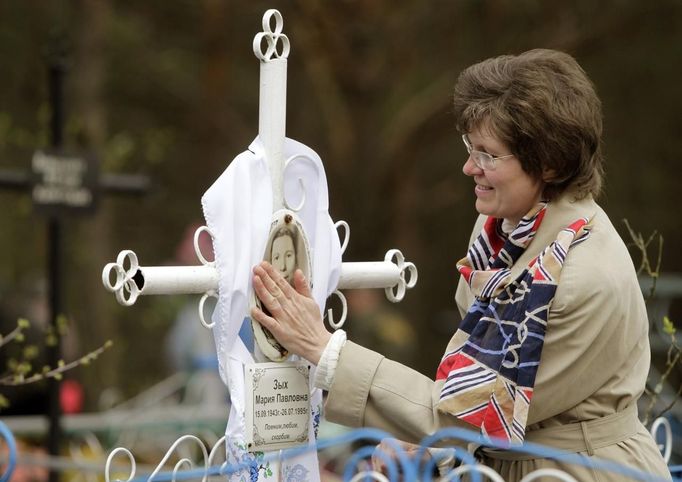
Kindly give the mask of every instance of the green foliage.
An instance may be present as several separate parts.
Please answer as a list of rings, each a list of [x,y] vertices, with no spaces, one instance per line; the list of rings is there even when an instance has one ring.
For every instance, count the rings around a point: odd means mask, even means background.
[[[19,318],[17,322],[16,328],[6,335],[0,338],[0,347],[12,343],[20,346],[20,358],[10,357],[7,362],[5,371],[0,373],[0,386],[11,386],[26,385],[50,378],[61,380],[65,372],[81,365],[88,365],[95,360],[106,350],[112,346],[110,339],[100,347],[90,352],[76,360],[68,363],[60,359],[55,368],[45,364],[40,370],[35,370],[31,361],[37,358],[40,352],[40,348],[32,344],[25,344],[24,330],[30,329],[30,322],[24,318]],[[49,346],[68,332],[69,320],[61,314],[57,319],[57,329],[55,330],[50,326],[45,336],[45,346]],[[5,397],[0,395],[0,409],[9,407],[9,400]]]
[[[5,335],[0,335],[0,347],[1,347],[13,341],[19,343],[23,342],[25,338],[24,331],[28,329],[30,325],[29,321],[23,318],[19,318],[17,321],[16,327],[9,333]]]
[[[676,329],[673,323],[667,315],[663,317],[663,328],[664,332],[670,335],[674,340],[675,332],[676,334]]]

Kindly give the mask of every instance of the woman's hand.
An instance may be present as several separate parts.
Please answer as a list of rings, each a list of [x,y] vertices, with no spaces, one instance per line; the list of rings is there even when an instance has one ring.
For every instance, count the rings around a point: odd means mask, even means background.
[[[414,462],[420,451],[422,451],[421,459],[416,466],[421,466],[430,459],[430,454],[428,450],[422,450],[421,446],[395,439],[391,439],[387,438],[382,440],[377,446],[374,451],[371,458],[372,466],[373,470],[389,477],[395,474],[390,474],[390,464],[389,460],[393,462],[398,472],[402,474],[401,462],[396,453],[396,445],[402,450],[410,461]]]
[[[322,321],[319,308],[312,296],[308,282],[299,268],[294,274],[294,288],[269,263],[265,261],[253,268],[253,284],[256,294],[271,315],[256,307],[251,309],[251,317],[269,330],[277,340],[281,344],[290,352],[299,355],[317,365],[331,335],[326,329]]]

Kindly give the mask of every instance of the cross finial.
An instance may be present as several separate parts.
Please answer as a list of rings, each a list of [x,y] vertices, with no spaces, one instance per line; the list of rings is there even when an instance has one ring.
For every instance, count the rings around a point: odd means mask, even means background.
[[[283,29],[283,18],[280,12],[275,9],[270,9],[265,12],[262,22],[263,30],[254,37],[253,46],[253,50],[256,57],[265,62],[271,61],[273,58],[288,58],[290,50],[290,43],[288,37],[282,33]],[[263,52],[263,40],[265,40],[265,52]],[[274,30],[272,23],[274,18]]]

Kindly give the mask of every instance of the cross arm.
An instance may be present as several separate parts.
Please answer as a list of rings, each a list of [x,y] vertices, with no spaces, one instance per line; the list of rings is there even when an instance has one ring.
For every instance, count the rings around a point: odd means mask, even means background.
[[[217,270],[212,262],[208,262],[197,252],[202,264],[194,266],[140,266],[136,254],[130,250],[124,250],[119,253],[116,261],[105,266],[102,273],[102,279],[105,289],[114,293],[118,302],[125,306],[132,306],[140,295],[204,294],[199,303],[199,314],[201,322],[208,328],[213,326],[204,319],[204,304],[208,297],[217,296],[219,275]],[[417,270],[413,263],[405,262],[403,254],[398,250],[389,250],[383,261],[367,262],[342,262],[339,281],[335,293],[340,298],[343,308],[340,319],[335,321],[331,310],[328,310],[329,323],[335,328],[339,328],[345,321],[347,314],[346,300],[340,290],[347,289],[374,288],[383,288],[389,300],[395,303],[403,299],[406,290],[414,287],[417,281]]]
[[[130,194],[144,194],[149,191],[151,182],[148,177],[143,175],[121,174],[107,173],[100,176],[98,182],[98,189],[104,192],[115,194],[119,193]],[[0,188],[9,189],[20,191],[28,191],[33,186],[34,182],[30,171],[10,170],[2,170],[0,173]]]
[[[192,266],[140,266],[136,254],[129,249],[120,252],[116,262],[109,263],[104,268],[102,275],[103,284],[108,291],[115,293],[117,301],[123,305],[132,306],[140,295],[199,294],[218,290],[218,271],[212,263]],[[337,290],[369,288],[398,289],[398,294],[394,295],[392,301],[396,302],[403,298],[405,288],[412,288],[416,282],[417,272],[412,263],[405,263],[399,250],[390,250],[385,261],[365,262],[343,262]],[[388,259],[394,256],[399,256],[403,262]]]
[[[29,172],[8,170],[0,171],[0,188],[18,190],[27,190],[31,185],[31,180]]]

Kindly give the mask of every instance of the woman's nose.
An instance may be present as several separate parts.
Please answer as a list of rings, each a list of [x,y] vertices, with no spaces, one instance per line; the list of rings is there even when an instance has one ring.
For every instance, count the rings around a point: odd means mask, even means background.
[[[470,155],[467,160],[463,166],[462,170],[465,175],[472,177],[478,175],[482,175],[483,170],[476,165]]]

